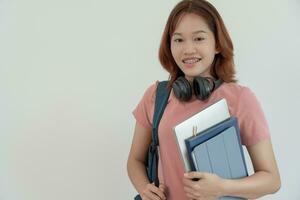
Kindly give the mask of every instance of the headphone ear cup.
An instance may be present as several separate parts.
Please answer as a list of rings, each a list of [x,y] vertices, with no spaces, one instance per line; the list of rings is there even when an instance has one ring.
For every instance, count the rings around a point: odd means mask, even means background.
[[[172,86],[175,97],[181,101],[189,101],[191,99],[192,95],[192,87],[187,79],[184,78],[186,77],[178,77],[174,82]]]
[[[193,87],[195,95],[198,99],[203,101],[207,99],[210,95],[211,94],[213,89],[214,89],[214,82],[209,80],[208,78],[204,77],[195,77],[193,81]]]

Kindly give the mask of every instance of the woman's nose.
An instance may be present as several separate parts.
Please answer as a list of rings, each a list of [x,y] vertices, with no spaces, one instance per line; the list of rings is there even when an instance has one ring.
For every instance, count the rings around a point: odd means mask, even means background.
[[[184,53],[190,55],[188,54],[192,54],[196,53],[196,48],[195,44],[191,41],[187,41],[185,45],[184,46]]]

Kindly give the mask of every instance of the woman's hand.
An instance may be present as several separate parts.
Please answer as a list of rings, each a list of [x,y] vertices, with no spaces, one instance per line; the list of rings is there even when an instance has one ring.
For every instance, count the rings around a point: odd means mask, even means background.
[[[142,193],[140,194],[143,200],[166,200],[166,186],[164,184],[160,184],[159,187],[157,187],[153,184],[155,183],[150,183],[146,185]]]
[[[190,172],[185,174],[184,175],[183,182],[184,186],[184,190],[186,194],[189,199],[202,200],[212,200],[222,196],[223,193],[222,190],[223,179],[218,176],[218,175],[210,173],[194,172]],[[197,180],[195,182],[195,179],[199,179]]]

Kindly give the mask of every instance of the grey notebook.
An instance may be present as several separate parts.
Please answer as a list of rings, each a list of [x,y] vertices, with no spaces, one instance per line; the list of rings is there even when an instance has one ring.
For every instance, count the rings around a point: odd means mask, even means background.
[[[235,179],[242,178],[248,176],[246,165],[242,148],[240,140],[237,119],[233,117],[215,126],[194,137],[187,140],[186,142],[188,150],[190,150],[190,157],[192,160],[193,167],[196,171],[214,173],[223,178],[230,179]],[[241,199],[243,198],[231,197],[221,197],[220,200],[228,200]]]

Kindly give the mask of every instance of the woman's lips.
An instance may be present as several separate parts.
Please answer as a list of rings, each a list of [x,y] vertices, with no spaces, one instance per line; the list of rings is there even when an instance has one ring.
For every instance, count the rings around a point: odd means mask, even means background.
[[[188,59],[183,59],[182,61],[183,63],[192,64],[200,61],[202,59],[198,58],[186,58]]]
[[[194,66],[199,62],[202,60],[198,58],[191,58],[189,59],[183,59],[182,61],[184,65],[184,66],[189,68]]]

